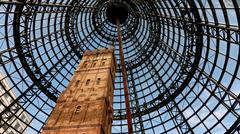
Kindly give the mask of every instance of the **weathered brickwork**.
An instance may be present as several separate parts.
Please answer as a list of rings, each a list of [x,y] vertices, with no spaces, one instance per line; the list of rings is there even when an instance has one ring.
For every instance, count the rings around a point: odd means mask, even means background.
[[[54,109],[45,126],[44,126],[42,134],[110,134],[111,130],[113,115],[113,96],[114,82],[116,66],[116,61],[113,49],[98,49],[100,50],[87,51],[85,52],[80,64],[75,71],[73,76],[68,85],[66,89],[60,96]]]

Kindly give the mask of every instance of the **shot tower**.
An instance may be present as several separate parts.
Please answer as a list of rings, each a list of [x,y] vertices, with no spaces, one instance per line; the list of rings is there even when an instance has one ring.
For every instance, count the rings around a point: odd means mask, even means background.
[[[82,59],[65,91],[61,94],[53,111],[43,130],[42,134],[68,134],[72,133],[77,134],[110,134],[112,125],[113,113],[113,96],[114,82],[116,66],[116,60],[114,54],[114,49],[100,49],[91,51],[87,50],[84,54]]]

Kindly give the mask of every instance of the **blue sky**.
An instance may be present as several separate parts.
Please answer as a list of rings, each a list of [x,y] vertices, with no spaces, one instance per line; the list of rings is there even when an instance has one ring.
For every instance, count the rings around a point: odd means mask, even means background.
[[[57,45],[56,41],[63,42],[65,41],[60,38],[56,40],[53,40],[51,45],[47,39],[44,43],[39,39],[38,45],[40,52],[43,52],[42,59],[44,59],[44,63],[40,58],[37,58],[39,56],[35,50],[33,54],[36,58],[37,64],[42,68],[41,72],[46,72],[47,69],[52,66],[52,63],[45,61],[48,61],[44,48],[47,48],[48,53],[52,59],[50,60],[57,64],[58,59],[68,52],[69,49],[72,49],[68,46],[66,48],[64,44]],[[142,104],[146,101],[146,98],[151,99],[158,94],[154,94],[153,96],[149,95],[145,98],[144,96],[149,93],[156,89],[156,85],[152,85],[149,89],[147,86],[154,82],[153,81],[152,77],[149,73],[144,76],[140,76],[149,70],[140,71],[142,66],[133,71],[139,71],[134,78],[141,77],[135,81],[137,90],[143,89],[143,92],[138,92],[138,97],[144,97],[138,101]],[[194,110],[198,109],[199,106],[203,105],[201,101],[195,101],[191,108],[190,107],[184,110],[183,113],[189,120],[188,120],[193,128],[210,110],[206,108],[202,108],[198,113],[199,117],[196,116],[190,117],[195,113]],[[235,44],[231,43],[231,56],[233,60],[229,61],[229,65],[227,68],[228,73],[226,73],[224,78],[221,82],[224,86],[228,87],[232,72],[236,67],[236,61],[238,57],[239,53],[238,49],[240,44]],[[4,13],[0,13],[0,52],[5,50],[10,48],[14,48],[14,42],[12,37],[13,33],[11,24],[7,30],[10,42],[9,48],[7,46],[5,39],[5,30],[2,26],[4,25]],[[21,63],[17,60],[14,61],[20,64],[16,67],[21,71],[21,76],[27,79],[29,83],[21,83],[19,74],[15,73],[16,69],[12,64],[6,64],[7,69],[8,67],[8,72],[14,72],[11,76],[15,83],[19,83],[20,89],[26,90],[28,86],[27,84],[31,85],[33,83],[21,67]],[[217,79],[221,71],[222,62],[225,61],[226,48],[227,44],[226,42],[222,41],[221,44],[220,52],[217,64],[219,65],[219,69],[215,71],[213,77]],[[52,84],[61,91],[63,91],[68,82],[71,77],[71,73],[67,73],[70,70],[63,69],[62,71],[66,76],[58,75],[57,76],[59,80],[64,77],[68,78],[62,81],[62,85],[58,85],[59,82],[53,79]],[[217,121],[216,117],[221,118],[227,111],[226,107],[220,106],[214,112],[215,117],[211,116],[204,121],[204,124],[210,125]],[[29,106],[28,108],[29,112],[38,117],[43,121],[47,118],[46,114],[38,111],[36,106]],[[240,91],[239,89],[240,85],[240,72],[238,71],[237,79],[234,82],[231,88],[231,90],[235,95],[239,95]],[[231,25],[236,26],[237,24],[237,17],[233,9],[227,9],[228,13],[230,22]],[[155,124],[160,124],[161,122],[157,116],[159,111],[166,111],[168,107],[164,107],[155,112],[151,113],[152,119]],[[223,121],[224,124],[229,127],[236,118],[234,115],[230,114]],[[89,24],[85,24],[85,30],[78,29],[83,32],[81,32],[78,37],[80,40],[84,38],[84,36],[88,34],[87,29],[91,30],[89,26],[91,23],[90,21]],[[220,23],[225,23],[223,14],[221,10],[216,9],[217,16]],[[197,133],[201,133],[206,130],[205,125],[201,124],[194,129]],[[210,92],[206,90],[198,96],[203,100],[206,100],[207,97],[210,96]],[[212,96],[207,105],[213,107],[217,105],[217,101]],[[40,122],[34,119],[31,124],[32,127],[38,128],[42,126]],[[144,44],[124,44],[127,46],[132,46],[127,49],[126,46],[124,51],[129,51],[138,45],[146,45]],[[48,24],[46,19],[43,23],[43,27],[44,35],[48,34],[47,28]],[[224,128],[220,125],[214,129],[213,133],[218,133],[224,131]],[[210,9],[205,9],[208,10],[208,20],[213,23],[213,16]],[[149,31],[145,31],[147,36],[136,35],[142,40],[147,43],[144,39],[149,36]],[[216,44],[216,40],[212,39],[211,42],[211,47],[215,51]],[[213,56],[208,58],[211,62],[216,55],[214,51],[209,54]],[[172,128],[170,121],[163,125],[168,129]],[[14,90],[17,96],[21,94],[19,90],[14,87],[10,90]],[[130,54],[124,57],[129,57],[135,54],[139,50],[136,50],[128,53]],[[120,104],[115,104],[114,107],[115,108],[125,107],[124,103]],[[69,57],[68,59],[77,66],[75,59],[78,57],[73,58]],[[39,107],[46,105],[42,101],[37,99],[33,101],[39,101]],[[221,7],[217,0],[213,0],[215,7]],[[207,0],[202,0],[204,4],[205,8],[209,8]],[[155,131],[163,130],[162,126],[155,126]],[[146,121],[144,124],[146,128],[151,126],[151,123]],[[36,37],[41,37],[40,30],[36,30]],[[164,60],[163,58],[160,63],[156,63],[156,68],[160,68],[161,64]],[[99,40],[95,40],[92,45],[94,46],[98,46]],[[211,68],[211,63],[208,63],[209,68],[206,68],[205,72],[209,72]],[[196,95],[188,94],[189,102],[194,101],[190,98]],[[226,5],[228,8],[232,7],[232,3],[228,1]],[[121,127],[114,127],[112,131],[119,131]],[[12,22],[12,15],[10,15],[8,20],[10,25]],[[123,90],[119,91],[116,90],[115,94],[123,94]],[[114,97],[115,101],[119,101],[124,98]],[[35,131],[29,128],[27,133],[34,133]],[[63,54],[59,53],[55,56],[54,52],[59,52],[61,48]],[[199,84],[194,90],[202,89],[200,84]],[[160,118],[172,118],[169,114]],[[5,11],[3,6],[0,6],[0,12]],[[54,32],[54,28],[52,25],[50,28],[50,32]],[[144,121],[150,118],[148,116],[144,116],[143,119]],[[66,66],[69,66],[71,72],[75,69],[70,67],[71,65],[67,64]],[[204,59],[206,47],[205,45],[205,50],[203,51],[202,56]],[[173,71],[169,71],[167,75],[174,74]],[[116,84],[116,89],[118,86],[122,88],[122,84]],[[40,21],[35,28],[40,28]],[[3,66],[0,66],[0,70],[4,72]],[[152,130],[149,130],[145,133],[153,133]],[[56,29],[60,30],[60,25],[57,25]],[[181,108],[183,109],[188,105],[184,104]],[[60,18],[55,22],[59,23],[61,22]],[[50,21],[52,24],[54,21],[54,17]],[[162,57],[150,57],[153,58],[159,59]],[[11,80],[8,78],[10,85],[12,84]],[[122,81],[121,79],[117,79],[116,82]],[[174,130],[169,133],[175,133],[176,130]],[[123,129],[127,130],[126,126],[124,126]],[[185,89],[186,92],[191,89]],[[238,0],[236,1],[240,4],[240,1]],[[36,19],[40,19],[41,14],[40,16]],[[127,123],[124,120],[122,123]],[[48,104],[52,103],[50,100]],[[116,124],[120,122],[113,122]],[[90,49],[94,49],[91,46]],[[201,62],[199,66],[202,66]],[[52,110],[49,108],[49,112]],[[53,47],[54,53],[52,50]],[[118,50],[115,52],[118,53]],[[179,44],[175,44],[176,46]],[[178,65],[172,66],[174,67]]]

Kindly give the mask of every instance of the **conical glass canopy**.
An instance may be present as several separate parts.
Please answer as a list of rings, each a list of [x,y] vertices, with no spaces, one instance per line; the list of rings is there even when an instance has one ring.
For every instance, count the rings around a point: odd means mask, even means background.
[[[84,51],[90,49],[115,47],[115,52],[118,64],[115,81],[114,100],[114,119],[111,133],[127,133],[127,126],[126,111],[120,63],[119,48],[116,24],[114,20],[115,15],[120,16],[120,24],[122,35],[124,55],[125,59],[131,110],[132,114],[133,130],[135,134],[152,134],[167,133],[171,134],[194,133],[198,134],[207,133],[239,133],[240,123],[240,42],[240,2],[235,0],[105,0],[1,0],[0,5],[0,68],[1,72],[0,95],[0,110],[1,116],[0,133],[7,133],[11,131],[15,133],[40,133],[43,126],[55,105],[59,95],[66,87],[77,66],[81,60],[82,55]],[[21,129],[17,129],[16,120],[22,125]]]

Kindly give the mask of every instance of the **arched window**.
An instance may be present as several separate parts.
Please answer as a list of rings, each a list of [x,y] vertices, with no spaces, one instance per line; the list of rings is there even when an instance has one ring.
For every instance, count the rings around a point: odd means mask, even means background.
[[[96,67],[96,64],[98,63],[94,62],[92,66],[92,67]]]
[[[78,87],[80,83],[80,80],[77,80],[75,84],[75,87]]]
[[[90,83],[90,79],[87,79],[86,84],[87,87]]]
[[[75,113],[79,113],[81,109],[81,106],[77,106],[75,110]]]

